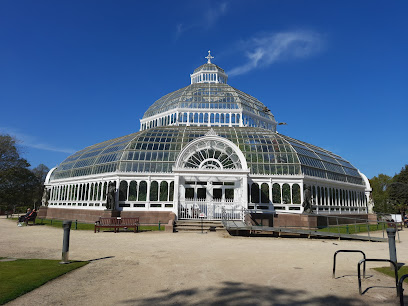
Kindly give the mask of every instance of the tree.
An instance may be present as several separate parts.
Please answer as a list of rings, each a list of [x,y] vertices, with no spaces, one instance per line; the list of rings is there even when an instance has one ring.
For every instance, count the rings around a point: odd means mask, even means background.
[[[32,171],[27,168],[31,165],[25,159],[21,158],[17,147],[15,138],[14,138],[9,135],[4,135],[0,134],[0,208],[4,210],[14,210],[20,206],[27,206],[31,204],[34,191],[39,182],[38,180]]]
[[[34,203],[36,207],[41,206],[41,202],[44,189],[44,183],[47,175],[50,169],[45,165],[43,163],[32,169],[32,171],[36,178],[38,183],[33,196],[33,203]]]
[[[372,188],[372,198],[374,202],[374,211],[377,213],[389,213],[394,212],[394,208],[389,199],[388,190],[389,185],[392,183],[392,179],[390,176],[383,174],[379,174],[378,177],[376,176],[370,179],[370,184]]]
[[[408,207],[408,165],[404,165],[406,166],[402,169],[400,173],[395,175],[392,180],[392,183],[388,186],[387,191],[388,192],[390,201],[401,214],[404,214]]]

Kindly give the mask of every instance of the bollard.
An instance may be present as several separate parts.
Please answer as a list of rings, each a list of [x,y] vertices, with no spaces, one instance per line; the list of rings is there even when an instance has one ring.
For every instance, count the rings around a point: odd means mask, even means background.
[[[62,261],[59,263],[62,264],[68,264],[69,262],[68,260],[69,248],[70,232],[72,221],[68,220],[64,221],[63,222],[63,227],[64,231],[63,240],[62,257]]]
[[[396,247],[395,240],[396,228],[387,228],[386,230],[387,232],[389,247],[390,260],[397,264]],[[391,268],[393,267],[391,264]]]

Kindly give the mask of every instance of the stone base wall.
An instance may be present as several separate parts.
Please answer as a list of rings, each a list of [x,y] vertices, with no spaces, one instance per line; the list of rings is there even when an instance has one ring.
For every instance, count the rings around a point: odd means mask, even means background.
[[[355,224],[355,219],[359,219],[356,223],[365,223],[368,221],[371,223],[376,222],[377,219],[375,214],[371,214],[329,215],[315,215],[293,214],[258,214],[254,213],[245,221],[252,223],[252,225],[260,226],[279,227],[321,228],[326,227],[329,225],[334,226],[332,225]]]
[[[37,218],[42,218],[64,220],[77,220],[81,222],[93,223],[101,217],[139,217],[140,223],[143,224],[149,223],[158,224],[159,222],[162,224],[167,224],[172,223],[175,219],[175,215],[173,212],[159,211],[121,211],[99,210],[73,209],[65,209],[46,207],[42,206],[39,211]]]

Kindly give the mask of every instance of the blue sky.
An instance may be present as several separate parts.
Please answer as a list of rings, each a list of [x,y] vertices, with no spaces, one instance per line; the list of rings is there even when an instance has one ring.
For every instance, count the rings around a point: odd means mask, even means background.
[[[269,107],[278,121],[288,123],[278,128],[280,133],[320,146],[345,158],[370,178],[381,173],[395,175],[408,161],[407,115],[408,111],[408,22],[406,1],[190,1],[39,1],[2,0],[0,6],[0,133],[13,135],[21,141],[22,155],[34,167],[42,163],[52,168],[74,152],[99,142],[139,131],[139,120],[150,105],[163,95],[189,85],[191,72],[206,61],[207,50],[211,50],[215,63],[229,72],[229,84],[257,98]]]

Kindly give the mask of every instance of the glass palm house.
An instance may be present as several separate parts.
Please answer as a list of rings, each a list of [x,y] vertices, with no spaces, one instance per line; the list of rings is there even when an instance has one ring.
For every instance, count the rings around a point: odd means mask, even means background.
[[[367,178],[345,159],[324,149],[281,134],[276,131],[278,123],[267,106],[255,98],[227,84],[228,77],[223,69],[211,62],[213,58],[209,53],[206,63],[194,70],[190,85],[165,95],[150,106],[140,121],[140,131],[90,146],[70,156],[57,167],[50,170],[45,181],[46,187],[49,191],[48,214],[63,213],[77,219],[91,219],[105,212],[107,188],[110,182],[116,185],[116,209],[123,216],[145,215],[162,222],[181,219],[197,219],[201,216],[213,220],[221,219],[226,212],[230,218],[242,218],[241,210],[252,213],[277,214],[285,212],[302,213],[305,189],[309,188],[314,211],[318,214],[365,214],[369,212],[368,198],[371,190]]]

